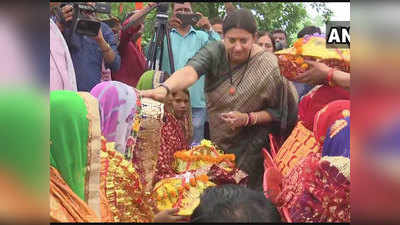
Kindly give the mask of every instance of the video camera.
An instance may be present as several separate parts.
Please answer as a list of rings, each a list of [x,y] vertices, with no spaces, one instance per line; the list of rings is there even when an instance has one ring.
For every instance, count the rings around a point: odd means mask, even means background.
[[[83,35],[92,36],[92,37],[97,36],[101,25],[99,21],[94,18],[89,17],[88,14],[96,13],[111,14],[111,4],[108,2],[96,2],[94,6],[88,4],[84,2],[71,2],[73,3],[62,4],[61,7],[68,4],[72,4],[73,8],[73,18],[72,23],[73,31],[79,34]]]

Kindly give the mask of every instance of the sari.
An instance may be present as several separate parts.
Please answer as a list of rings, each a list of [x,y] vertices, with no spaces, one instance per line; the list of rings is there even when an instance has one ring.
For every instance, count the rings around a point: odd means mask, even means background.
[[[350,159],[343,157],[323,157],[318,153],[313,153],[304,159],[296,167],[292,169],[288,175],[281,180],[282,190],[276,197],[275,201],[278,207],[284,207],[288,209],[290,218],[294,223],[315,222],[350,222],[351,209],[350,204]]]
[[[112,221],[111,215],[108,204],[105,198],[104,187],[104,182],[100,176],[101,167],[100,152],[100,141],[101,135],[100,124],[100,120],[97,100],[88,93],[67,91],[52,91],[50,97],[50,126],[51,138],[50,161],[50,217],[52,221],[63,222],[105,222]]]
[[[341,156],[345,157],[350,158],[350,117],[346,117],[346,118],[335,121],[335,123],[329,128],[327,132],[325,141],[324,142],[322,152],[322,156]]]
[[[271,133],[284,139],[288,136],[295,125],[297,121],[297,107],[298,97],[295,88],[287,79],[280,75],[278,63],[276,56],[270,53],[263,51],[256,54],[250,58],[248,62],[229,73],[229,63],[226,54],[224,44],[218,41],[210,43],[201,49],[187,64],[193,67],[198,74],[207,74],[205,80],[205,89],[207,104],[207,109],[209,117],[211,141],[228,153],[234,153],[236,156],[236,165],[249,175],[249,187],[253,189],[262,190],[263,156],[261,151],[262,147],[269,146],[268,135]],[[258,125],[232,130],[229,125],[221,120],[220,114],[232,111],[238,111],[244,113],[261,111],[266,110],[272,117],[272,121],[266,125]],[[230,94],[231,82],[231,78],[236,90],[234,94]]]
[[[323,144],[326,138],[325,134],[326,135],[329,127],[334,124],[337,120],[345,118],[350,116],[350,101],[348,100],[337,100],[328,104],[317,113],[314,119],[314,123],[313,130],[315,138],[322,144]]]
[[[91,94],[98,99],[100,107],[101,117],[101,126],[102,134],[106,139],[107,141],[116,143],[115,148],[129,160],[131,157],[133,148],[129,148],[135,143],[130,143],[130,146],[127,146],[129,138],[131,134],[132,127],[137,110],[138,99],[137,94],[133,88],[125,84],[117,81],[107,81],[98,84],[91,90]]]
[[[336,100],[350,100],[350,92],[338,86],[334,87],[330,87],[326,85],[319,85],[313,89],[302,98],[298,106],[298,119],[302,122],[305,127],[311,131],[313,130],[314,116],[315,118],[316,113],[329,103]]]
[[[51,160],[50,207],[51,220],[55,222],[150,222],[153,218],[153,208],[151,204],[151,199],[145,196],[139,177],[131,162],[127,161],[121,153],[115,150],[115,142],[107,142],[105,138],[101,136],[99,109],[98,101],[88,93],[81,92],[77,93],[66,91],[51,92],[51,134],[52,146],[50,156]]]

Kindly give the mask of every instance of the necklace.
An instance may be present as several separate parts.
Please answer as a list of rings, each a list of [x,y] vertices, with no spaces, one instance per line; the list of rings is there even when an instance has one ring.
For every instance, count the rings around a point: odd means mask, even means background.
[[[236,86],[236,88],[234,84],[233,85],[233,81],[232,76],[233,78],[232,70],[230,62],[229,64],[229,68],[230,80],[230,84],[229,93],[230,95],[234,95],[236,92],[236,90],[239,86],[243,79],[248,67],[249,61],[251,54],[251,52],[252,48],[249,53],[248,58],[246,64],[245,70],[244,70],[238,83]],[[230,58],[231,58],[229,53],[228,56],[228,60],[229,62],[231,61]],[[237,68],[241,66],[236,67]]]

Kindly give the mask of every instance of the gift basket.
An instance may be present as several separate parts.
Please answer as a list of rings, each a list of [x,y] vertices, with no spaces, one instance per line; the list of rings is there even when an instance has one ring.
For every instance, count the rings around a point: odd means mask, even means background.
[[[297,40],[293,45],[293,47],[276,52],[275,53],[278,57],[278,61],[281,73],[284,76],[290,80],[294,78],[299,74],[304,72],[308,70],[309,66],[304,60],[318,61],[324,63],[330,67],[339,70],[346,72],[350,72],[350,49],[326,48],[326,40],[324,36],[320,35],[306,35],[306,36]]]
[[[160,181],[155,185],[152,196],[156,203],[158,210],[162,210],[174,208],[180,208],[178,215],[183,215],[187,216],[191,215],[195,208],[199,205],[200,201],[200,196],[203,191],[207,188],[211,186],[215,186],[215,184],[208,180],[208,176],[204,174],[196,176],[196,175],[189,173],[184,174],[184,175],[171,178],[167,178]]]
[[[175,171],[180,174],[190,171],[191,173],[198,174],[207,174],[212,182],[218,185],[225,184],[237,184],[246,185],[248,176],[246,173],[235,167],[235,154],[226,154],[221,150],[217,149],[217,147],[213,145],[211,141],[207,140],[203,140],[200,144],[196,146],[189,150],[183,150],[175,153],[174,155],[175,159],[174,164]]]

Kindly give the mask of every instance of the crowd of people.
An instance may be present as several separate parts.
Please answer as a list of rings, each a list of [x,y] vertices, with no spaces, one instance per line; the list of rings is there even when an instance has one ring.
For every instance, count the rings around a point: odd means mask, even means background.
[[[260,31],[251,10],[237,9],[230,3],[225,3],[226,18],[208,18],[202,15],[195,27],[180,20],[178,14],[193,14],[191,2],[170,3],[171,14],[168,25],[174,66],[170,65],[166,38],[161,56],[163,64],[160,70],[151,70],[146,63],[148,48],[136,45],[143,32],[146,15],[156,3],[149,3],[142,9],[131,12],[121,21],[116,18],[101,21],[97,37],[90,37],[76,33],[71,25],[74,15],[73,5],[50,2],[50,117],[51,127],[50,174],[50,219],[54,222],[309,222],[350,222],[350,102],[349,98],[350,74],[316,61],[305,59],[309,69],[290,80],[281,74],[277,52],[290,47],[285,30]],[[234,166],[248,175],[246,184],[226,184],[209,187],[201,194],[199,204],[190,216],[179,214],[179,207],[159,211],[148,188],[165,179],[177,176],[173,168],[176,152],[197,146],[206,138],[227,154],[234,154]],[[152,171],[144,170],[150,163],[142,161],[142,147],[149,154],[157,149],[157,158]],[[322,34],[318,27],[308,25],[297,34],[298,39]],[[95,18],[95,12],[83,11],[88,17]],[[143,122],[149,117],[155,118],[156,123]],[[150,127],[160,132],[146,133]],[[137,21],[126,29],[122,28],[133,21]]]

